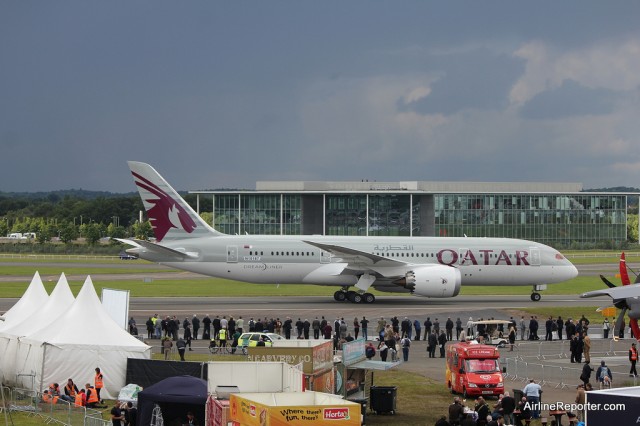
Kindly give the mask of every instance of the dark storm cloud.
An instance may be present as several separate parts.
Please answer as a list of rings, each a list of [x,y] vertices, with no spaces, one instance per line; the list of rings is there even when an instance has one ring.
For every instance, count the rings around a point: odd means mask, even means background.
[[[614,103],[618,95],[614,91],[601,88],[594,89],[586,87],[573,80],[564,80],[560,87],[545,91],[535,96],[521,107],[520,112],[522,118],[542,120],[548,119],[555,120],[572,117],[592,115],[605,115],[614,112]]]
[[[431,93],[427,96],[409,103],[399,102],[400,111],[410,110],[423,114],[439,114],[450,115],[470,108],[490,110],[497,110],[505,108],[508,103],[508,94],[514,83],[524,72],[524,60],[502,54],[495,54],[485,49],[479,49],[471,52],[444,56],[435,56],[431,58],[434,68],[438,68],[443,76],[431,85]]]

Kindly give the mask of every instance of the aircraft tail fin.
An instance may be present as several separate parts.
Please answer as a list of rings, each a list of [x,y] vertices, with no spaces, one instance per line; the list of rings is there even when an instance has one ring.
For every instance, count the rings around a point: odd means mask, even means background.
[[[157,242],[195,238],[206,236],[213,236],[224,235],[207,224],[153,167],[146,163],[129,161],[128,164],[153,229]]]

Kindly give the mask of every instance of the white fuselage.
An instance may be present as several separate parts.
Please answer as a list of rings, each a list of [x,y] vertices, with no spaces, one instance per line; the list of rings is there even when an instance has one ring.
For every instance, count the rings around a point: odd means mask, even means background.
[[[255,283],[302,284],[353,286],[358,280],[358,276],[367,272],[377,259],[383,258],[405,263],[404,268],[432,264],[447,265],[460,269],[462,285],[493,285],[516,286],[557,283],[576,277],[577,271],[573,264],[552,247],[526,240],[494,238],[397,237],[281,236],[225,236],[187,239],[162,243],[168,247],[189,254],[189,259],[182,261],[168,261],[144,250],[137,251],[140,257],[180,269],[211,276]],[[372,255],[373,260],[355,254],[336,256],[304,241],[337,246]],[[374,287],[393,286],[386,277],[391,275],[383,274],[373,283]],[[391,273],[398,266],[388,268]]]

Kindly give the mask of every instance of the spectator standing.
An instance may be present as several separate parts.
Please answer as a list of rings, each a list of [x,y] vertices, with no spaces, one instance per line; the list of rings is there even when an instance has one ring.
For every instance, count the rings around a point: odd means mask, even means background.
[[[582,369],[581,375],[580,376],[580,380],[584,382],[585,387],[586,387],[590,380],[592,370],[593,371],[594,371],[592,367],[590,365],[589,361],[586,361]]]
[[[589,363],[590,362],[590,358],[591,340],[586,330],[583,333],[583,353],[585,358],[585,362]]]
[[[452,321],[450,317],[448,317],[446,322],[445,323],[446,337],[448,341],[449,341],[453,340],[452,335],[453,330],[454,326],[454,322]]]
[[[605,318],[602,327],[603,333],[603,337],[604,339],[608,339],[610,328],[610,323],[608,319],[609,318]]]
[[[440,351],[440,358],[444,358],[445,356],[445,347],[447,340],[444,330],[443,330],[438,338],[439,347]]]
[[[526,398],[526,401],[530,403],[532,408],[532,418],[537,419],[540,417],[540,408],[539,403],[542,390],[540,385],[536,383],[532,378],[529,382],[522,390],[523,394]]]
[[[206,315],[202,321],[203,328],[203,332],[202,339],[206,340],[210,339],[211,333],[211,327],[212,321],[207,313]]]
[[[411,343],[411,339],[407,336],[406,336],[402,338],[400,342],[403,354],[403,362],[407,362],[409,358],[409,351]]]
[[[415,319],[413,323],[413,324],[415,331],[415,341],[420,341],[421,337],[421,324],[419,320],[417,319]]]
[[[367,339],[368,341],[368,325],[369,321],[363,316],[362,320],[360,321],[362,333],[362,335],[366,342]]]
[[[556,321],[556,325],[555,330],[557,330],[558,336],[558,340],[562,340],[563,333],[564,323],[561,316],[558,316],[557,320]]]
[[[632,377],[637,377],[638,375],[636,368],[636,363],[638,359],[638,353],[635,342],[633,342],[629,351],[629,360],[631,364],[630,372],[629,376]]]
[[[460,338],[460,334],[462,331],[463,330],[462,323],[461,319],[458,317],[455,323],[456,325],[456,340],[459,340]]]
[[[197,314],[194,314],[191,323],[192,321],[193,332],[193,336],[192,336],[195,341],[196,339],[197,341],[199,332],[200,326],[200,320],[197,316]]]
[[[360,323],[357,317],[355,317],[354,320],[353,324],[354,326],[354,339],[358,339],[358,337],[360,330]]]

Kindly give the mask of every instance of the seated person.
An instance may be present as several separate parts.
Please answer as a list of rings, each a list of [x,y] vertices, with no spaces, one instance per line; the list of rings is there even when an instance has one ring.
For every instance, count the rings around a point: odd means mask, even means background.
[[[56,395],[50,393],[48,389],[43,391],[42,397],[42,401],[45,403],[56,404],[58,401],[59,397]]]
[[[62,399],[69,402],[75,402],[76,395],[79,393],[78,388],[75,384],[71,378],[69,378],[67,383],[64,388],[64,395],[61,396]]]

